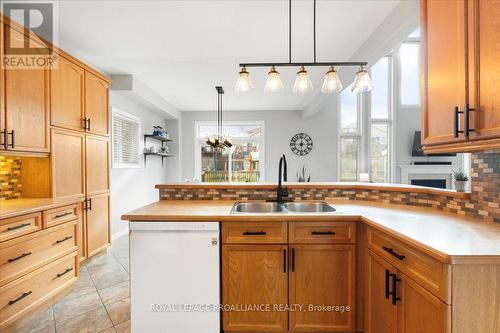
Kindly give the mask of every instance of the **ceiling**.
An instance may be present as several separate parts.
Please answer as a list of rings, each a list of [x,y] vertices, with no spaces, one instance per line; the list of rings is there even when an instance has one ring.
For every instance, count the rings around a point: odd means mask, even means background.
[[[291,91],[297,68],[279,68],[285,88],[280,94],[266,95],[263,90],[268,69],[251,69],[251,76],[255,89],[249,95],[234,95],[234,87],[237,77],[239,62],[288,61],[288,0],[246,1],[72,1],[66,0],[59,3],[59,44],[66,50],[110,74],[132,74],[181,111],[213,111],[216,106],[216,92],[213,86],[222,85],[225,89],[225,110],[302,110],[311,100],[313,95],[294,95]],[[318,61],[337,60],[348,60],[400,1],[348,0],[317,0],[317,47]],[[313,53],[312,26],[312,0],[293,0],[292,61],[311,61]],[[310,73],[316,91],[320,90],[324,68],[311,68]]]

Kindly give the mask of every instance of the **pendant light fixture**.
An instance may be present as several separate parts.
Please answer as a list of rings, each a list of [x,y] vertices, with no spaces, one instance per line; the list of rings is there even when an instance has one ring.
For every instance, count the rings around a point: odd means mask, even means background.
[[[369,75],[365,68],[368,62],[350,61],[352,62],[338,61],[318,62],[316,55],[316,0],[313,0],[313,51],[314,55],[313,62],[302,62],[300,63],[292,62],[292,40],[291,36],[292,24],[292,0],[288,0],[288,21],[289,25],[288,40],[289,53],[288,62],[278,63],[265,62],[261,63],[240,63],[241,70],[235,87],[236,93],[244,93],[250,91],[253,87],[248,74],[247,67],[271,67],[265,87],[264,91],[267,93],[272,93],[280,91],[284,88],[276,68],[279,67],[297,67],[299,68],[293,89],[293,93],[307,93],[313,91],[313,85],[309,77],[306,68],[316,66],[329,67],[322,86],[321,91],[326,94],[337,93],[343,89],[335,67],[351,67],[355,66],[360,68],[356,75],[353,87],[353,91],[358,93],[370,91],[372,87]]]
[[[217,95],[218,99],[217,106],[217,134],[211,135],[213,136],[208,137],[206,143],[210,146],[215,149],[219,149],[223,150],[226,148],[232,147],[231,137],[228,134],[224,135],[223,132],[223,97],[224,91],[221,86],[216,86]]]

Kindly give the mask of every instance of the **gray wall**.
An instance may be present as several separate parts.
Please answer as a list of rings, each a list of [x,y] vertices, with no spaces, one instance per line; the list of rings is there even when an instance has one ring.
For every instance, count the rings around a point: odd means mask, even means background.
[[[300,111],[275,111],[263,112],[259,111],[241,112],[225,112],[223,120],[232,121],[245,121],[252,120],[265,122],[265,182],[277,182],[278,172],[278,161],[282,153],[287,155],[289,181],[296,181],[296,173],[302,166],[306,165],[312,177],[312,181],[335,181],[337,172],[336,157],[337,138],[336,131],[336,119],[335,108],[325,110],[307,119],[302,119]],[[194,125],[195,121],[214,121],[215,112],[183,112],[182,119],[182,167],[181,180],[196,178],[194,165],[195,157]],[[311,153],[302,157],[294,155],[289,148],[289,142],[292,136],[299,132],[304,132],[310,135],[313,140],[314,147]]]
[[[145,169],[141,154],[141,167],[128,169],[116,168],[111,168],[110,172],[111,194],[111,234],[114,235],[128,229],[128,224],[119,218],[122,214],[150,203],[154,202],[158,199],[158,195],[155,184],[178,180],[178,165],[179,157],[170,159],[166,162],[166,166],[162,168],[161,163],[161,159],[157,157],[148,157],[147,166]],[[110,91],[110,105],[130,114],[140,118],[141,124],[141,138],[143,133],[151,133],[153,125],[163,125],[168,129],[175,128],[176,121],[168,120],[168,125],[163,117],[144,108],[126,99],[115,92]],[[173,153],[178,153],[178,148],[176,144],[170,144]],[[176,143],[178,142],[178,132],[173,131],[172,136]],[[141,152],[142,150],[142,139],[141,141]]]

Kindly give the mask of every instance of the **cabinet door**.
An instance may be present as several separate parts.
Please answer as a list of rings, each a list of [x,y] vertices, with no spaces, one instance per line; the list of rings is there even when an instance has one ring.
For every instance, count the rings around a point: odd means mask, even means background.
[[[84,114],[84,108],[83,104],[84,94],[84,70],[80,67],[59,55],[58,60],[57,67],[51,70],[51,125],[71,129],[84,131],[84,126],[83,122]]]
[[[451,306],[447,305],[408,277],[401,273],[398,273],[399,280],[397,290],[397,296],[401,299],[398,303],[398,333],[419,333],[423,332],[430,333],[442,333],[451,332]]]
[[[87,241],[87,248],[88,258],[99,252],[109,245],[110,241],[109,218],[109,194],[102,194],[104,195],[93,196],[88,198],[87,205],[86,235]]]
[[[287,332],[288,311],[275,311],[273,306],[285,306],[288,302],[288,276],[286,264],[287,245],[223,245],[223,251],[222,285],[223,291],[223,304],[235,307],[263,306],[267,304],[271,306],[271,311],[236,311],[223,311],[223,318],[224,332]]]
[[[469,33],[470,97],[471,108],[477,110],[471,112],[471,118],[475,120],[470,126],[477,130],[471,133],[471,139],[481,139],[496,138],[500,137],[500,96],[498,93],[500,90],[500,82],[498,78],[500,74],[500,65],[498,60],[500,59],[500,27],[498,23],[500,19],[500,1],[489,1],[469,0]]]
[[[294,245],[290,250],[291,254],[290,277],[290,304],[301,306],[300,311],[291,311],[289,315],[289,330],[295,332],[354,332],[355,282],[355,245]],[[338,307],[329,309],[322,309],[322,305]]]
[[[87,196],[110,192],[109,191],[109,176],[108,178],[109,170],[109,142],[108,138],[92,136],[86,135],[86,186]]]
[[[394,267],[380,258],[372,252],[368,250],[367,265],[367,289],[365,295],[365,333],[396,333],[398,321],[397,314],[397,305],[393,305],[391,297],[387,293],[392,290],[391,281],[386,273],[397,273]]]
[[[52,152],[51,156],[53,197],[57,198],[70,197],[85,197],[85,135],[81,133],[57,129],[52,129]]]
[[[85,212],[83,208],[84,203],[79,203],[77,208],[79,213],[78,215],[77,234],[77,238],[76,240],[78,248],[78,259],[81,261],[87,259],[87,255],[86,226],[86,216]]]
[[[4,143],[4,131],[6,130],[5,121],[5,92],[4,85],[5,71],[3,58],[4,56],[4,32],[5,26],[3,22],[0,22],[0,151],[5,150],[6,146]]]
[[[5,70],[5,124],[8,135],[7,140],[9,150],[36,152],[49,152],[49,69],[37,68],[30,69],[24,68],[19,69],[11,69]],[[19,32],[6,29],[5,34],[12,31],[11,38],[12,43],[20,42],[24,41],[24,36]]]
[[[464,0],[445,0],[439,1],[421,0],[421,25],[422,29],[421,62],[421,92],[423,144],[428,145],[457,142],[464,139],[462,134],[457,140],[454,136],[454,126],[455,106],[463,110],[466,98],[466,71],[465,8],[466,4]],[[460,130],[464,125],[460,124]]]
[[[97,134],[108,134],[108,83],[102,80],[96,76],[88,72],[85,72],[85,113],[90,122],[90,132]]]

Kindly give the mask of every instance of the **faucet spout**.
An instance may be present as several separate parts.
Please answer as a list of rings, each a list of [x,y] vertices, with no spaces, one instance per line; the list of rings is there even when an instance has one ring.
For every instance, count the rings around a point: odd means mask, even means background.
[[[286,182],[287,180],[287,163],[285,155],[283,154],[280,159],[279,163],[278,182],[277,193],[277,197],[276,202],[290,201],[291,200],[287,198],[289,194],[287,188],[282,186],[283,181]]]

